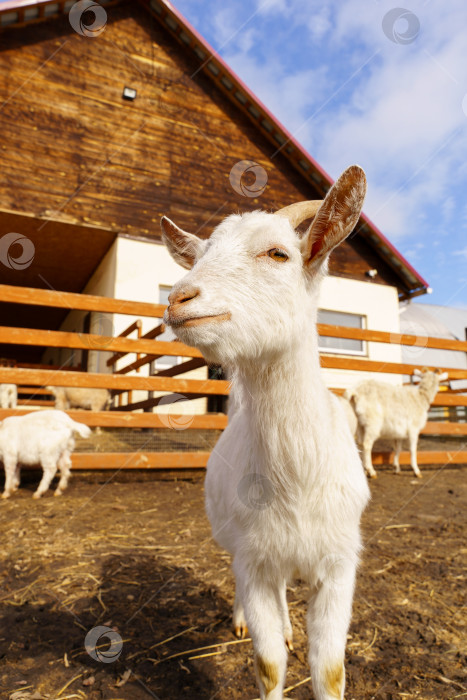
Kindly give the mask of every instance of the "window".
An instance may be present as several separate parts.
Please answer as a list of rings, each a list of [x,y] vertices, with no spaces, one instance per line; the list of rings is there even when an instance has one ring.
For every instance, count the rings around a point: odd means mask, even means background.
[[[348,339],[344,338],[324,337],[320,336],[318,344],[320,350],[330,353],[348,354],[355,355],[366,355],[366,343],[361,340]],[[361,315],[318,309],[318,323],[354,328],[365,328],[365,317]]]
[[[155,361],[155,366],[156,370],[167,369],[181,363],[181,358],[173,356],[162,356]],[[172,288],[172,287],[161,285],[159,287],[159,304],[168,305],[168,298]],[[169,341],[176,340],[176,336],[170,328],[167,328],[162,334],[157,337],[157,340],[164,341]]]

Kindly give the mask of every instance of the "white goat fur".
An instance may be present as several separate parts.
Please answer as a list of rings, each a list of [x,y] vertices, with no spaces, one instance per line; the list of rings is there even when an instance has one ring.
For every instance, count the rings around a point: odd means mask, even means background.
[[[74,407],[86,409],[93,411],[100,411],[105,409],[110,400],[110,392],[106,389],[66,387],[57,387],[47,386],[46,388],[55,396],[55,407],[60,410],[65,410]]]
[[[318,290],[326,269],[328,254],[355,228],[367,186],[363,170],[353,165],[331,188],[304,237],[298,236],[285,209],[279,216],[260,211],[228,217],[216,228],[207,242],[183,231],[164,216],[162,223],[164,241],[175,260],[192,271],[173,287],[164,319],[182,341],[200,348],[208,362],[222,365],[231,371],[234,397],[229,413],[229,425],[220,438],[208,464],[206,482],[206,508],[216,541],[232,554],[236,586],[234,625],[237,636],[244,636],[248,626],[253,640],[256,674],[262,700],[281,700],[286,672],[286,646],[292,646],[292,631],[287,611],[286,583],[297,576],[309,583],[312,592],[308,610],[309,654],[315,700],[343,699],[345,681],[344,654],[360,546],[359,519],[370,495],[361,462],[341,405],[325,386],[320,369],[317,345],[316,320]]]
[[[75,445],[73,434],[77,433],[84,438],[90,437],[91,431],[88,426],[74,421],[64,412],[56,410],[42,410],[22,416],[7,417],[0,425],[0,460],[4,462],[5,474],[5,487],[2,498],[7,498],[18,489],[20,482],[20,465],[30,465],[41,464],[43,471],[42,479],[33,497],[38,498],[47,491],[58,467],[60,471],[60,480],[54,495],[59,496],[68,485],[71,465],[70,457]]]
[[[336,396],[344,410],[346,417],[352,436],[355,438],[357,434],[358,422],[357,417],[355,413],[349,400],[344,396]]]
[[[17,408],[17,388],[15,384],[0,384],[0,408],[6,409],[13,408]]]
[[[417,449],[419,433],[426,423],[429,408],[438,390],[439,382],[449,378],[447,373],[438,374],[430,371],[420,372],[415,370],[416,375],[421,378],[418,386],[395,386],[387,383],[370,380],[362,382],[352,389],[346,391],[345,396],[350,402],[355,412],[358,421],[357,440],[362,445],[364,469],[372,478],[377,476],[372,464],[371,453],[375,441],[380,438],[394,440],[394,464],[396,473],[400,472],[399,458],[404,438],[409,440],[412,469],[418,478],[422,476],[417,463]]]

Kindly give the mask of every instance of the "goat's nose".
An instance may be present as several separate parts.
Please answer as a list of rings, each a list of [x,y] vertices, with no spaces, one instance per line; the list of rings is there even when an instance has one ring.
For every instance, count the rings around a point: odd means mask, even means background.
[[[169,295],[168,300],[170,305],[181,304],[189,301],[195,298],[200,294],[200,289],[193,287],[185,287],[180,290],[173,292]]]

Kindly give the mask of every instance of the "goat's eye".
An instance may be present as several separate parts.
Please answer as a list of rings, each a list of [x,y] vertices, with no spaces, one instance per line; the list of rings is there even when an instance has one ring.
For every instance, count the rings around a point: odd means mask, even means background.
[[[279,248],[273,248],[268,251],[267,250],[267,255],[272,259],[278,262],[286,262],[289,258],[288,254],[283,250]]]

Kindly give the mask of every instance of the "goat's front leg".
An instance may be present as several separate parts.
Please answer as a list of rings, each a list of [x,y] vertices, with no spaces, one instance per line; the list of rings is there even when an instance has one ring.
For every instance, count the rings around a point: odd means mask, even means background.
[[[286,594],[286,581],[279,590],[278,599],[283,621],[283,626],[285,639],[285,643],[289,651],[293,652],[293,631],[288,612],[288,608]],[[245,618],[244,608],[239,593],[239,586],[236,584],[235,599],[233,613],[234,634],[239,639],[244,639],[248,634],[248,627]]]
[[[290,652],[293,652],[293,632],[292,627],[289,616],[288,610],[287,597],[286,593],[287,585],[285,580],[283,584],[279,590],[279,603],[283,620],[283,626],[285,639],[285,643]]]
[[[4,459],[5,480],[4,491],[2,495],[3,499],[9,498],[12,493],[16,490],[18,484],[16,482],[16,472],[17,466],[16,461],[13,461],[7,458]]]
[[[417,456],[418,436],[418,432],[414,432],[412,431],[409,435],[409,441],[411,462],[411,466],[415,474],[419,478],[423,477],[417,463]]]
[[[282,700],[286,672],[287,654],[286,647],[284,643],[284,628],[280,600],[279,585],[275,585],[270,581],[265,581],[253,573],[248,575],[245,571],[239,576],[237,572],[237,583],[241,578],[240,594],[245,606],[245,616],[252,639],[255,657],[255,668],[261,700]]]
[[[354,587],[356,564],[339,557],[330,557],[326,565],[326,576],[317,591],[310,600],[308,612],[309,656],[313,689],[316,700],[344,700],[345,679],[344,659],[347,633],[350,622]]]
[[[366,430],[363,437],[362,445],[363,453],[363,465],[366,472],[371,478],[376,478],[377,475],[372,463],[372,456],[371,456],[373,445],[375,441],[375,437]]]
[[[402,447],[402,440],[400,439],[395,439],[394,442],[394,453],[393,464],[395,468],[395,472],[399,474],[401,470],[400,468],[400,464],[399,460],[400,454]]]
[[[235,598],[233,612],[233,620],[234,632],[235,636],[239,639],[244,639],[248,633],[248,629],[247,624],[245,618],[244,610],[239,591],[239,585],[240,584],[236,583],[235,592]]]

